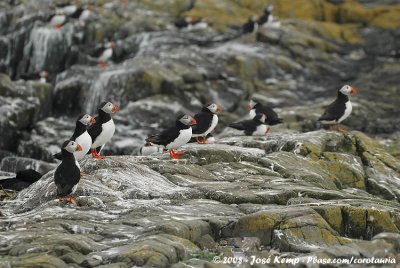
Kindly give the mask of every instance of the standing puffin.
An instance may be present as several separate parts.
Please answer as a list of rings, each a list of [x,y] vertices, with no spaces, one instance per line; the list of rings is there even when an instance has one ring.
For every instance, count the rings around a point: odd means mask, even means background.
[[[89,129],[88,127],[88,132],[92,139],[91,153],[94,158],[98,158],[102,159],[106,157],[99,155],[103,146],[111,139],[114,134],[115,130],[115,126],[112,117],[111,119],[111,114],[118,112],[120,109],[118,106],[110,102],[103,102],[98,110],[98,116],[96,117],[96,121]],[[99,152],[96,151],[99,146],[100,148]]]
[[[74,152],[78,151],[82,151],[82,147],[77,143],[73,141],[68,141],[63,142],[62,149],[62,161],[60,165],[56,169],[54,176],[55,185],[57,186],[57,194],[61,203],[62,201],[72,203],[76,205],[76,200],[70,195],[75,191],[75,187],[78,183],[80,179],[80,168],[76,165],[76,161],[74,156]]]
[[[179,156],[183,154],[183,152],[174,152],[174,149],[178,149],[183,145],[189,142],[192,136],[192,125],[196,125],[196,119],[195,119],[189,115],[184,115],[177,118],[175,126],[174,126],[158,134],[152,135],[147,138],[146,142],[162,146],[167,149],[169,149],[170,158],[179,159]]]
[[[333,129],[332,125],[336,123],[336,131],[345,131],[344,129],[340,128],[339,123],[346,119],[350,115],[352,111],[352,105],[350,101],[348,96],[357,94],[357,89],[348,85],[344,85],[341,89],[338,90],[336,100],[329,105],[326,109],[324,114],[317,120],[324,124],[328,124],[329,130]]]
[[[192,137],[196,138],[198,144],[202,143],[203,144],[207,143],[206,142],[206,136],[211,132],[214,130],[218,123],[218,118],[217,113],[222,111],[222,107],[216,104],[212,103],[211,104],[207,104],[202,108],[201,112],[195,115],[194,118],[195,119],[197,123],[193,128],[192,133]],[[202,136],[202,141],[198,138]]]
[[[100,47],[96,49],[95,50],[94,56],[97,57],[97,62],[100,68],[104,68],[108,65],[107,64],[112,58],[114,54],[114,50],[116,47],[116,43],[114,42],[107,42]]]
[[[269,127],[265,124],[266,118],[265,114],[258,113],[253,119],[236,122],[229,124],[229,127],[239,130],[243,131],[245,135],[250,136],[262,136],[267,134],[269,130]]]
[[[258,29],[257,16],[253,15],[254,16],[250,17],[246,23],[242,25],[242,30],[243,34],[253,33],[257,32]]]
[[[283,121],[282,119],[278,117],[277,113],[270,107],[262,105],[261,103],[257,103],[256,101],[252,100],[250,100],[249,105],[248,104],[250,118],[253,118],[259,113],[265,114],[266,118],[266,124],[270,125],[270,126],[282,123]]]
[[[94,124],[97,120],[95,118],[87,114],[84,114],[79,116],[76,122],[76,125],[75,130],[73,134],[69,140],[74,141],[80,145],[81,145],[82,149],[81,151],[77,151],[73,153],[76,161],[77,161],[83,158],[89,151],[91,147],[92,143],[92,139],[87,130],[87,128],[90,124]],[[61,160],[62,158],[62,152],[57,153],[53,156],[57,159]]]

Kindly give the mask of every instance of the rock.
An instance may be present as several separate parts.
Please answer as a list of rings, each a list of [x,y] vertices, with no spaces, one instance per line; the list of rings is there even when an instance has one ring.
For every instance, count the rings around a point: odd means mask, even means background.
[[[42,161],[27,158],[19,157],[6,157],[1,161],[0,168],[0,169],[5,171],[12,172],[16,173],[18,171],[28,169],[32,169],[38,172],[43,175],[52,170],[56,167],[56,165]]]

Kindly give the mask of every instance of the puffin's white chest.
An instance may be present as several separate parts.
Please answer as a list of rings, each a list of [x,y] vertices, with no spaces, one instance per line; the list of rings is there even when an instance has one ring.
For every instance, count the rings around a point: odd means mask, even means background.
[[[341,122],[344,120],[351,114],[352,110],[352,104],[350,100],[348,100],[345,104],[345,110],[343,116],[339,118],[338,122],[340,123]]]
[[[264,136],[266,134],[268,127],[268,126],[264,124],[260,124],[262,125],[257,126],[256,130],[253,133],[254,136]]]
[[[204,133],[204,136],[208,135],[210,133],[214,130],[218,123],[218,116],[215,114],[214,113],[210,128]]]
[[[82,151],[78,151],[74,152],[74,156],[77,161],[83,158],[87,153],[90,149],[92,144],[92,140],[91,137],[87,131],[86,131],[83,133],[75,139],[75,142],[82,146]]]
[[[183,145],[187,143],[188,143],[192,136],[192,129],[190,126],[188,129],[184,129],[180,130],[180,132],[177,138],[172,142],[165,147],[168,149],[177,149]]]
[[[107,50],[106,48],[98,59],[99,61],[106,62],[111,58],[113,53],[113,49],[111,48],[107,48]]]
[[[256,116],[256,112],[255,109],[251,109],[249,112],[249,116],[251,120],[252,119]]]
[[[96,148],[102,146],[110,140],[114,134],[115,130],[115,126],[113,120],[111,119],[107,122],[102,124],[102,131],[98,137],[94,140],[92,145],[91,148]]]

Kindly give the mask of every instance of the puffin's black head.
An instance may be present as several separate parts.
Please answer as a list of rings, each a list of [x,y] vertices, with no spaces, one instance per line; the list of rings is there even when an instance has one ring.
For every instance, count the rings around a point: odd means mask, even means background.
[[[248,109],[249,111],[253,109],[254,107],[255,109],[255,106],[259,103],[257,102],[252,99],[251,98],[248,105]]]
[[[340,88],[338,92],[339,92],[345,95],[356,95],[358,91],[357,90],[357,89],[348,85],[343,86],[341,89]]]
[[[191,126],[197,124],[197,122],[192,116],[188,115],[182,115],[184,116],[179,116],[176,122],[178,123],[176,124],[182,124],[187,126]]]
[[[86,126],[90,124],[94,124],[96,121],[95,117],[93,117],[87,114],[83,114],[81,115],[77,118],[77,122],[79,122]]]
[[[222,107],[221,106],[214,103],[210,103],[205,105],[204,104],[203,109],[204,111],[208,111],[207,110],[214,114],[222,111]]]
[[[252,119],[258,121],[262,123],[265,123],[266,117],[266,115],[262,113],[259,113]]]
[[[106,113],[110,114],[118,112],[120,110],[119,106],[116,105],[110,102],[104,102],[100,104],[99,109],[100,110],[101,110]]]
[[[70,153],[72,153],[76,151],[82,151],[82,149],[81,145],[80,145],[74,141],[68,141],[70,140],[66,141],[62,144],[62,150],[64,150]]]

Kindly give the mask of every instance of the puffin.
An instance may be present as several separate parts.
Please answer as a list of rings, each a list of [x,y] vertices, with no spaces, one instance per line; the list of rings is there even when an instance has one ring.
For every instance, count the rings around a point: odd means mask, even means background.
[[[161,147],[155,146],[149,142],[146,142],[139,150],[139,155],[146,156],[158,153],[162,153],[163,152],[163,148]]]
[[[253,118],[259,113],[265,114],[266,118],[266,124],[271,126],[274,125],[279,124],[283,122],[283,119],[279,118],[276,112],[270,107],[261,104],[251,99],[248,106],[250,118]]]
[[[114,54],[114,50],[116,47],[116,43],[112,41],[104,44],[96,49],[95,48],[94,56],[97,57],[97,62],[100,68],[104,68],[108,65],[107,64],[112,58]]]
[[[266,118],[265,114],[259,113],[253,118],[254,119],[236,122],[229,124],[229,127],[239,130],[243,131],[245,135],[250,136],[262,136],[267,134],[269,130],[269,127],[265,124]]]
[[[42,83],[46,83],[48,78],[49,74],[46,70],[40,72],[24,73],[19,76],[24,80],[38,80]]]
[[[248,21],[244,24],[242,26],[242,30],[243,34],[253,33],[257,32],[258,29],[257,16],[253,15],[252,17],[249,17]]]
[[[19,191],[30,186],[33,183],[39,180],[42,176],[42,174],[41,174],[35,170],[31,169],[26,169],[24,170],[20,170],[16,172],[16,176],[11,178],[1,179],[0,182],[0,187],[4,188],[5,189]]]
[[[96,123],[96,119],[93,117],[87,114],[82,114],[78,118],[77,117],[75,130],[73,134],[69,140],[74,141],[79,144],[82,148],[82,150],[81,151],[77,151],[73,153],[76,161],[80,160],[81,159],[88,153],[91,148],[92,143],[92,139],[87,130],[87,127],[92,124]],[[57,159],[62,160],[62,152],[60,152],[56,154],[53,156]]]
[[[339,124],[344,120],[351,114],[352,110],[352,104],[348,96],[357,94],[357,89],[348,85],[344,86],[338,90],[336,100],[329,105],[325,110],[324,114],[317,120],[324,124],[328,124],[328,129],[331,130],[333,129],[333,124],[336,124],[336,130],[342,132],[347,130],[340,128]]]
[[[201,112],[195,115],[194,118],[195,119],[197,123],[193,128],[192,133],[192,137],[196,138],[198,144],[205,144],[206,142],[206,136],[214,130],[218,123],[218,118],[217,113],[221,112],[222,110],[221,106],[214,103],[210,103],[203,106]],[[199,137],[202,137],[202,140],[199,139]]]
[[[179,117],[178,117],[176,121],[174,126],[165,130],[160,133],[154,135],[150,135],[146,140],[146,142],[157,145],[161,146],[169,150],[170,157],[174,159],[179,159],[179,156],[183,154],[183,152],[176,152],[173,150],[179,148],[185,144],[188,143],[192,136],[192,126],[197,124],[196,119],[189,115],[184,115]]]
[[[263,15],[259,17],[257,21],[258,25],[260,25],[261,26],[270,21],[271,17],[272,9],[273,11],[273,6],[268,6],[266,7],[265,7]]]
[[[77,205],[76,201],[71,195],[75,190],[81,176],[80,173],[80,168],[77,166],[76,161],[74,156],[74,152],[78,151],[82,151],[82,147],[74,141],[67,140],[62,145],[62,161],[60,165],[56,169],[54,175],[54,181],[57,188],[57,193],[60,202],[67,202]]]
[[[114,134],[115,130],[115,126],[111,115],[119,111],[121,109],[116,105],[111,102],[104,102],[100,104],[98,111],[98,115],[96,118],[96,122],[88,128],[88,132],[92,139],[91,151],[92,157],[102,159],[106,157],[99,155],[103,146],[111,139]],[[97,147],[100,147],[99,152],[97,152]]]

